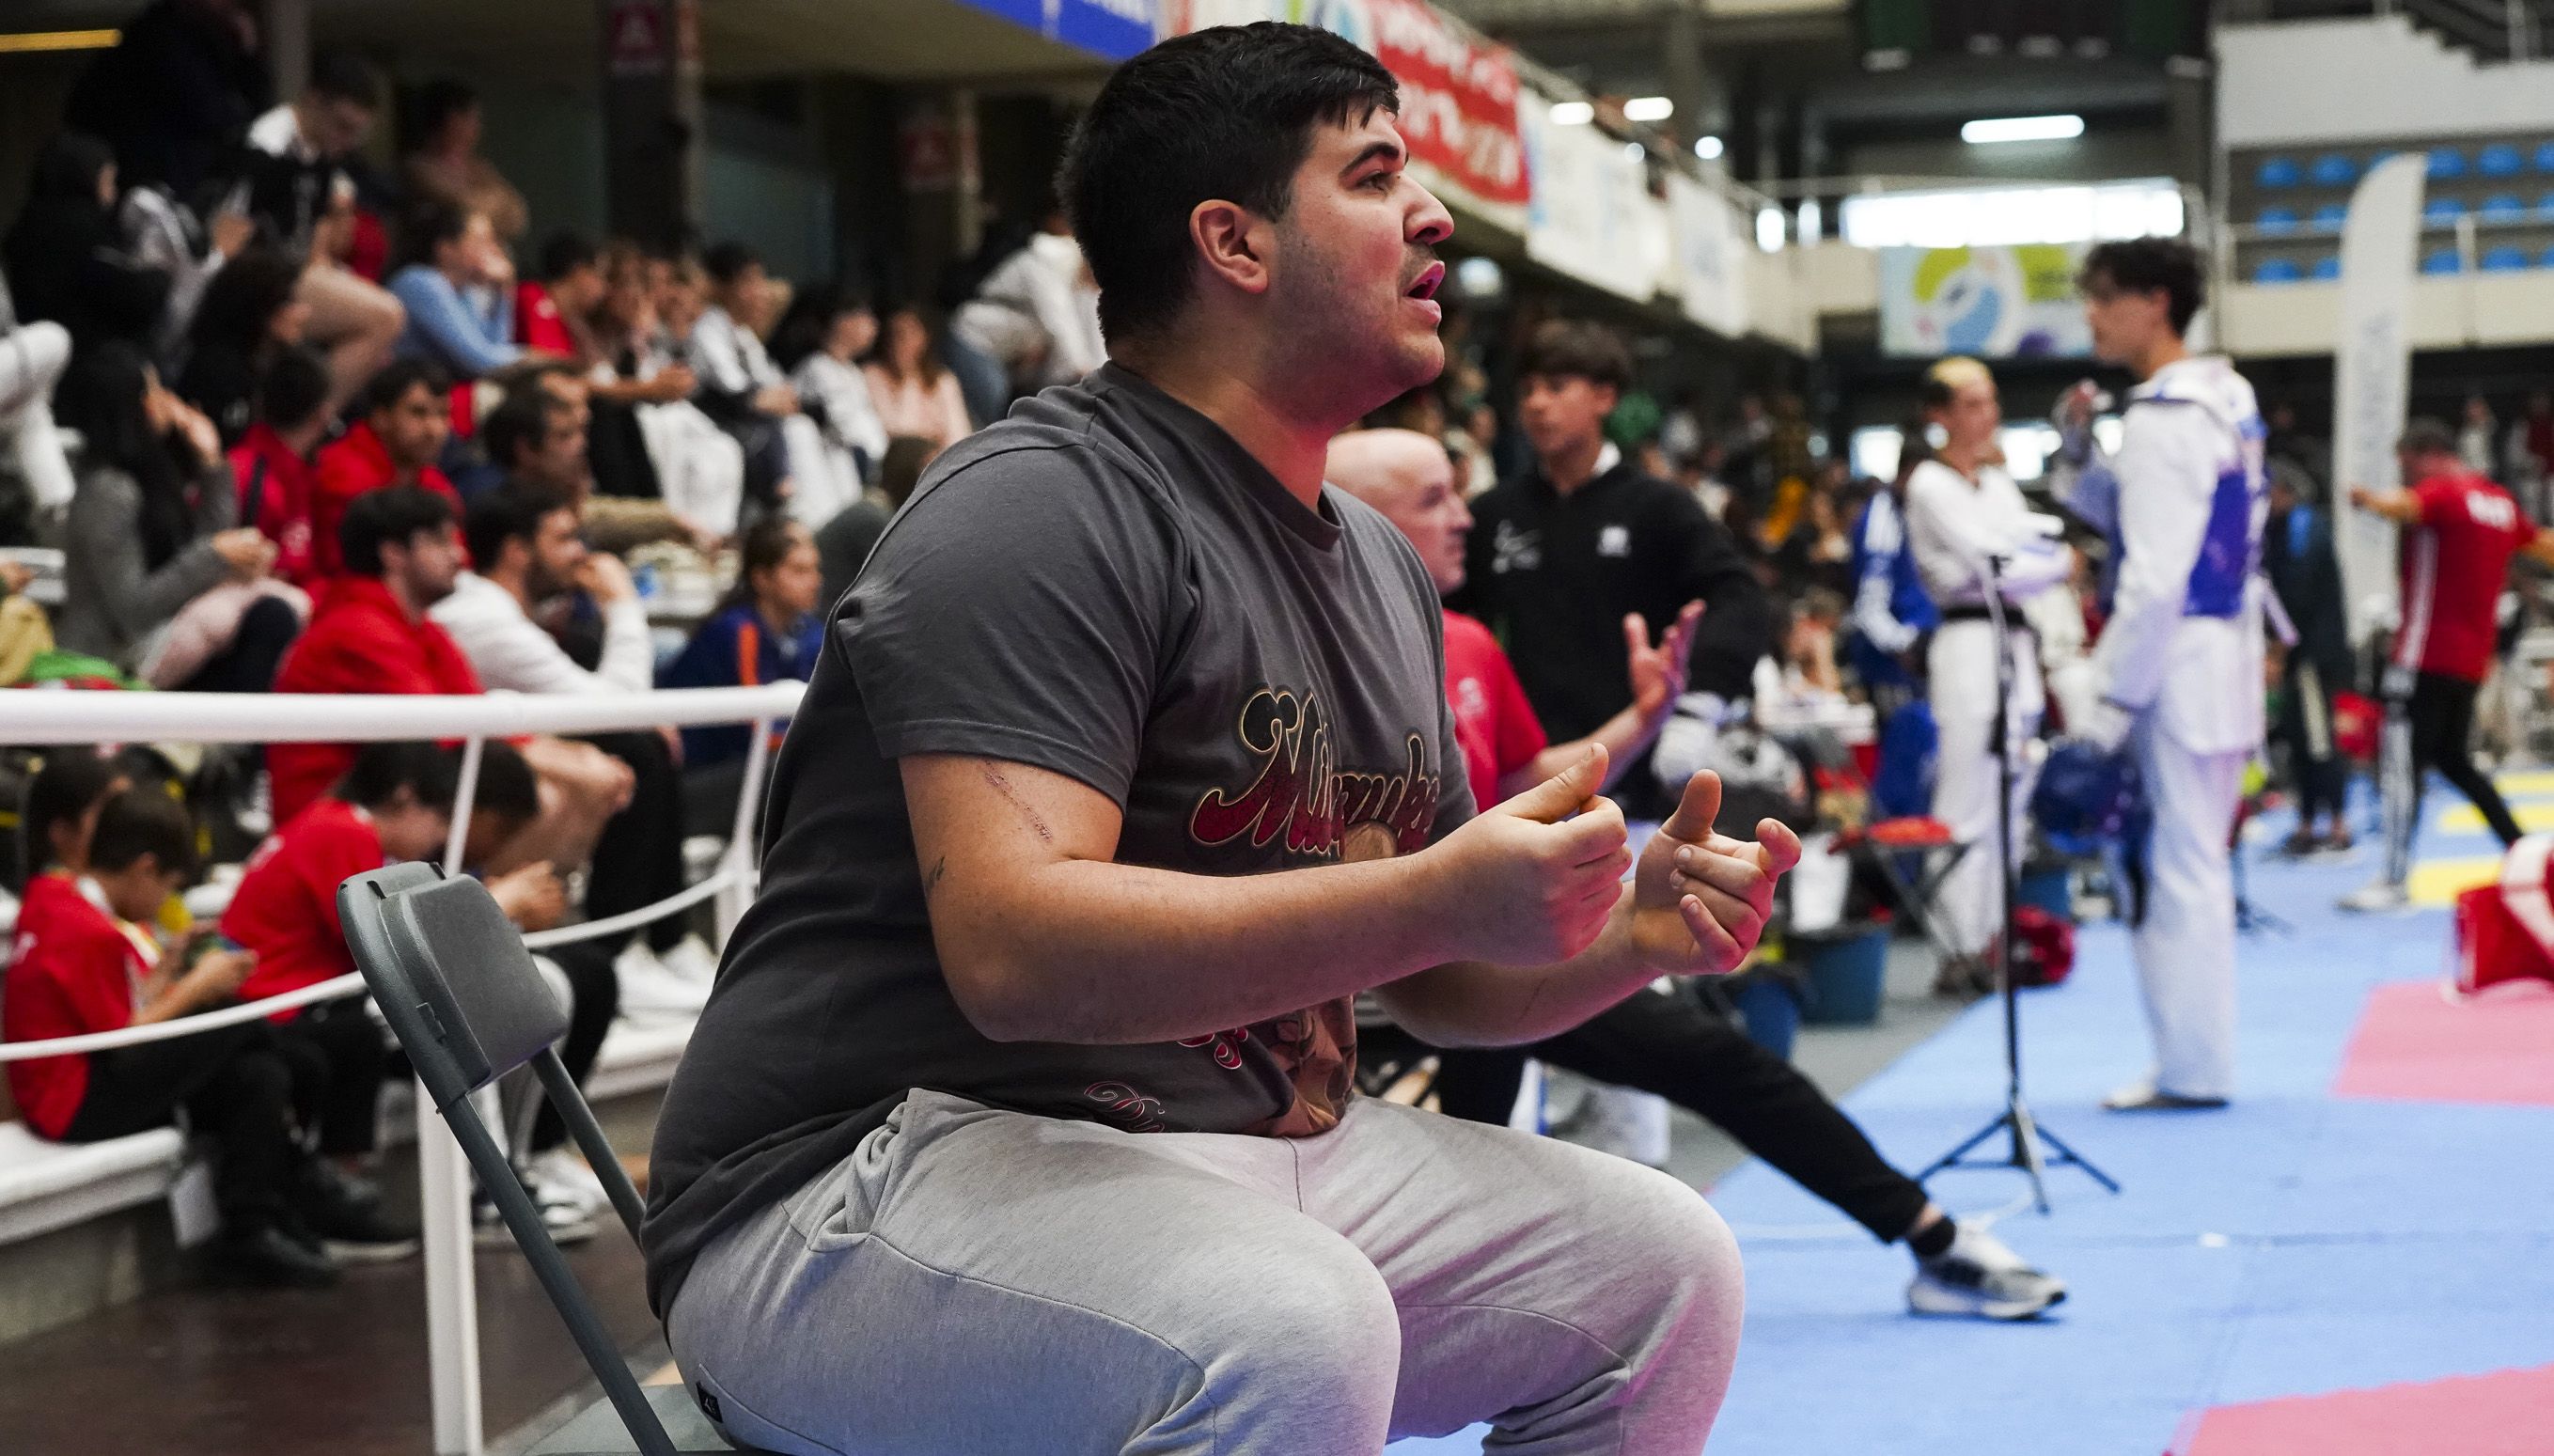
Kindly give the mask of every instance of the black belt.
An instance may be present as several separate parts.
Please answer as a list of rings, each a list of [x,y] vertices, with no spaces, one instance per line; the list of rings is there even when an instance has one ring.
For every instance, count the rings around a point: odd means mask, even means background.
[[[1996,618],[1984,604],[1959,606],[1943,609],[1940,615],[1943,622],[1978,621],[1993,623]],[[2001,614],[2009,629],[2022,629],[2027,625],[2018,608],[2007,606]]]

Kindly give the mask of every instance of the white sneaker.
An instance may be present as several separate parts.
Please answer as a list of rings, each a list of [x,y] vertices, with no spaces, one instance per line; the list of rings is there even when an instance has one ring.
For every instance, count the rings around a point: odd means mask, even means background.
[[[1665,1098],[1608,1084],[1591,1085],[1568,1123],[1554,1130],[1569,1141],[1655,1168],[1663,1168],[1669,1160],[1671,1144],[1669,1110]]]
[[[2018,1320],[2032,1318],[2066,1298],[2064,1283],[2033,1268],[1982,1226],[1956,1222],[1953,1244],[1937,1257],[1917,1260],[1917,1272],[1907,1292],[1910,1309],[1916,1314]]]
[[[619,983],[622,1015],[635,1020],[680,1021],[696,1018],[707,1001],[709,986],[707,979],[693,980],[668,967],[642,939],[636,939],[616,957],[615,968]]]
[[[582,1158],[563,1145],[533,1158],[524,1170],[525,1181],[532,1186],[536,1201],[569,1203],[588,1214],[600,1214],[610,1207],[610,1197],[601,1179]]]
[[[2412,909],[2412,895],[2393,880],[2374,879],[2341,897],[2341,908],[2364,915],[2401,915]]]
[[[596,1220],[572,1201],[559,1198],[553,1189],[549,1194],[527,1181],[526,1186],[532,1193],[544,1229],[553,1243],[563,1248],[592,1240],[600,1231]],[[473,1195],[474,1243],[482,1249],[508,1249],[520,1247],[492,1200],[483,1193]]]
[[[656,952],[659,962],[670,972],[682,980],[707,988],[714,981],[719,965],[719,956],[698,935],[688,937],[671,949]]]

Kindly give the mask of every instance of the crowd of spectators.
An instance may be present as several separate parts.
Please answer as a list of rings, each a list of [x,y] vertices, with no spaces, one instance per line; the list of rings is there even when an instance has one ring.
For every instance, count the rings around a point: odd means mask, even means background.
[[[548,226],[480,149],[486,118],[467,83],[437,79],[403,97],[394,149],[375,151],[394,91],[361,56],[322,53],[293,100],[274,105],[253,20],[240,0],[158,0],[80,81],[0,243],[0,545],[60,552],[58,605],[38,606],[27,567],[0,564],[0,683],[291,694],[620,694],[806,678],[819,646],[821,592],[848,579],[930,458],[1034,388],[1096,363],[1097,318],[1069,237],[1019,250],[1049,274],[1011,268],[1002,286],[1033,289],[1038,322],[1006,332],[992,387],[972,409],[951,361],[987,358],[934,328],[941,310],[872,300],[854,282],[778,280],[745,244],[666,250]],[[50,810],[11,874],[22,967],[6,975],[1,1032],[14,1040],[111,1030],[302,987],[352,969],[334,930],[334,884],[389,859],[442,857],[460,750],[423,743],[273,742],[260,749],[183,749],[184,774],[67,748],[8,755]],[[110,1053],[11,1063],[17,1110],[44,1137],[92,1142],[178,1117],[224,1140],[216,1274],[250,1284],[325,1284],[341,1262],[412,1246],[365,1177],[385,1049],[358,1002],[323,1002],[269,1023]],[[465,858],[525,930],[623,915],[681,891],[688,832],[728,833],[744,775],[749,728],[625,731],[488,744]],[[689,1017],[705,999],[716,957],[683,914],[544,953],[576,1007],[566,1059],[582,1074],[615,1017]],[[554,1233],[587,1234],[601,1195],[545,1113],[515,1142]],[[171,894],[200,879],[202,844],[234,846],[229,911],[187,928]],[[1045,325],[1076,330],[1063,348],[1021,342]]]

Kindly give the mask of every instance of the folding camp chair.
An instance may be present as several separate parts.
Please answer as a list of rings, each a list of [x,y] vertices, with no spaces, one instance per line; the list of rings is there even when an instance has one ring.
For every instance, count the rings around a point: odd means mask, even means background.
[[[1933,946],[1946,970],[1973,967],[1975,959],[1953,947],[1934,914],[1940,889],[1975,844],[1956,840],[1947,826],[1930,817],[1905,817],[1883,821],[1836,836],[1835,850],[1876,871],[1900,914],[1906,917]],[[1920,855],[1912,874],[1907,860]]]
[[[638,1195],[556,1054],[570,1018],[489,892],[474,879],[447,879],[433,866],[408,863],[353,876],[339,888],[340,917],[357,965],[431,1099],[451,1130],[607,1396],[534,1446],[528,1456],[669,1456],[736,1451],[697,1410],[685,1387],[640,1388],[542,1222],[537,1208],[474,1104],[472,1095],[527,1063],[635,1239],[642,1212]]]

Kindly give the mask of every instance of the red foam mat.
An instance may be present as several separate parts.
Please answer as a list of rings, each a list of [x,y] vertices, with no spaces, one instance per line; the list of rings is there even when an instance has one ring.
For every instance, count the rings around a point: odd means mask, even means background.
[[[2520,984],[2496,988],[2463,1002],[2445,1000],[2436,981],[2383,984],[2371,993],[2332,1089],[2335,1096],[2388,1099],[2554,1106],[2554,985]],[[2543,1449],[2554,1452],[2554,1435]]]
[[[2168,1456],[2413,1456],[2414,1452],[2461,1456],[2543,1456],[2554,1447],[2554,1366],[2223,1406],[2203,1412]]]

